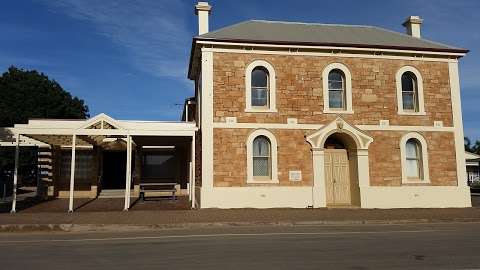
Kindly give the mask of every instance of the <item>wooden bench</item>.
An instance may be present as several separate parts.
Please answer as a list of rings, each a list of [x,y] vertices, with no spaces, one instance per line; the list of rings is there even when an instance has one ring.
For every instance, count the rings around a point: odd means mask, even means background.
[[[145,199],[146,193],[151,192],[164,192],[171,193],[172,195],[172,200],[176,200],[176,187],[177,183],[142,183],[139,185],[140,189],[140,198],[143,202]]]

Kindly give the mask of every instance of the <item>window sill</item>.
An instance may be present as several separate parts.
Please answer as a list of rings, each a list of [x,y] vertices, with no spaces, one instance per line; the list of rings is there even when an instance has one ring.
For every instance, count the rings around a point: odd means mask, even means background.
[[[247,179],[247,184],[278,184],[279,182],[279,180],[277,179],[270,180],[254,179]]]
[[[338,110],[324,109],[323,113],[330,114],[354,114],[354,111],[352,110]]]
[[[428,180],[411,179],[410,179],[403,179],[402,182],[402,184],[430,184],[430,181]]]
[[[426,112],[410,112],[402,111],[398,111],[398,115],[414,116],[425,116],[426,114]]]
[[[258,109],[252,108],[248,108],[244,110],[246,111],[244,112],[251,113],[274,113],[278,112],[277,109]]]

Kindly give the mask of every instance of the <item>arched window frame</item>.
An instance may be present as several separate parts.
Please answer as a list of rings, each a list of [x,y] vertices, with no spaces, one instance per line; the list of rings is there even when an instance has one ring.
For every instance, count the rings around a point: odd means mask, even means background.
[[[278,176],[277,145],[277,141],[275,137],[272,133],[267,130],[262,129],[258,129],[253,132],[248,136],[246,144],[247,148],[247,183],[255,184],[266,183],[279,183]],[[263,136],[267,138],[270,142],[271,168],[271,179],[259,178],[255,178],[253,175],[253,142],[255,138],[260,137],[258,136]]]
[[[262,60],[255,60],[246,67],[245,74],[246,103],[245,112],[277,112],[276,105],[276,73],[274,67],[269,62]],[[256,67],[261,67],[265,68],[268,72],[269,78],[269,98],[268,107],[262,108],[252,106],[251,86],[252,72]]]
[[[322,74],[323,90],[324,109],[323,111],[324,113],[347,114],[353,114],[352,99],[352,91],[351,74],[348,68],[344,65],[340,63],[331,63],[325,67]],[[336,69],[341,70],[345,77],[345,105],[343,110],[335,109],[330,109],[329,104],[329,95],[328,78],[331,71]]]
[[[406,184],[413,183],[430,183],[429,173],[428,156],[428,152],[427,143],[424,137],[418,133],[412,132],[403,136],[400,142],[401,165],[402,173],[402,183]],[[420,149],[422,161],[422,167],[423,179],[411,179],[407,177],[407,173],[406,146],[408,140],[415,139],[420,145],[421,149]]]
[[[403,115],[426,115],[424,103],[423,83],[423,79],[421,74],[417,68],[410,66],[404,66],[398,70],[396,76],[397,98],[398,114]],[[416,76],[417,82],[417,92],[418,110],[417,112],[411,111],[405,111],[403,108],[402,80],[402,75],[407,72],[412,72]]]

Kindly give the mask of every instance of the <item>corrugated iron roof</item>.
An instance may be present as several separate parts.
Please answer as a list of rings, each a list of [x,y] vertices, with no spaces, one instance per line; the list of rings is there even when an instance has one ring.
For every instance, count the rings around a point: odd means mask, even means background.
[[[450,52],[469,52],[467,50],[420,38],[416,38],[409,35],[373,26],[307,23],[257,20],[249,20],[210,32],[196,37],[197,40],[208,40],[242,42],[264,43],[283,44],[303,44],[333,46],[385,48],[408,49],[439,51]]]

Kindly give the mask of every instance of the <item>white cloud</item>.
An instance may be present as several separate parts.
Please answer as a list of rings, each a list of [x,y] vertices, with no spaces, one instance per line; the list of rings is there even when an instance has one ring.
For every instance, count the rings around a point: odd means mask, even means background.
[[[129,55],[126,56],[137,69],[159,77],[171,77],[177,79],[186,80],[186,72],[191,36],[186,23],[188,16],[192,16],[192,9],[187,7],[182,1],[160,0],[140,0],[134,1],[130,0],[110,1],[84,0],[40,0],[54,12],[61,12],[73,18],[90,22],[96,29],[98,33],[109,38],[115,43],[127,49]]]

